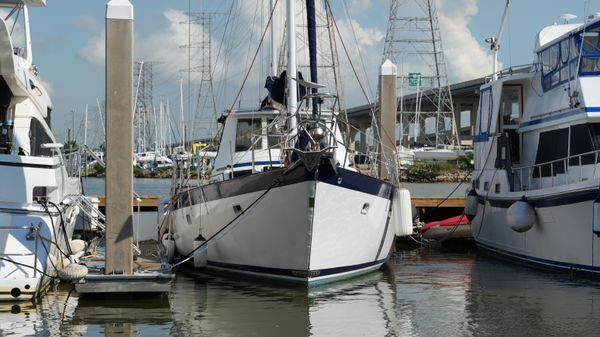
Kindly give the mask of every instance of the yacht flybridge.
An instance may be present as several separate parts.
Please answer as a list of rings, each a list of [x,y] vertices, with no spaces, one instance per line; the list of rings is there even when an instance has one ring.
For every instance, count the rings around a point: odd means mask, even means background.
[[[474,141],[475,147],[475,170],[473,174],[473,189],[468,196],[475,214],[472,224],[473,235],[479,246],[491,252],[539,266],[593,273],[600,273],[600,94],[600,16],[591,16],[582,24],[555,24],[542,29],[535,40],[533,65],[522,69],[496,73],[492,81],[482,86]]]

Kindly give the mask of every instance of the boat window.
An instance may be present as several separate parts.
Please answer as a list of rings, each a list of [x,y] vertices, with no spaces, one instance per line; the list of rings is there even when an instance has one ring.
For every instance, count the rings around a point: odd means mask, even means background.
[[[569,165],[572,166],[590,164],[594,163],[595,154],[591,153],[595,150],[594,141],[592,134],[593,130],[592,125],[584,124],[574,125],[570,127],[570,155]],[[586,155],[582,155],[582,154],[590,153]]]
[[[588,31],[579,35],[579,41],[582,41],[583,51],[581,61],[581,66],[580,71],[582,75],[589,74],[595,74],[600,73],[600,39],[598,31]]]
[[[588,31],[582,34],[581,35],[581,36],[583,40],[583,47],[584,51],[593,53],[600,52],[600,45],[599,32],[597,31]]]
[[[273,123],[273,119],[269,119],[267,120],[268,128],[267,133],[268,139],[268,144],[269,148],[273,148],[278,146],[276,145],[280,145],[283,140],[281,131],[277,128],[281,127]]]
[[[481,91],[480,103],[479,110],[480,114],[479,118],[479,122],[476,127],[477,127],[477,134],[490,133],[490,116],[493,111],[493,102],[491,93],[492,93],[491,87]]]
[[[544,73],[549,73],[556,69],[559,63],[559,51],[558,44],[555,44],[542,52],[542,64]]]
[[[505,85],[502,90],[502,96],[500,106],[501,117],[503,122],[504,126],[514,125],[518,125],[520,119],[521,113],[521,105],[522,89],[520,85]]]
[[[52,156],[51,150],[47,148],[42,148],[41,145],[47,143],[51,143],[52,139],[46,132],[41,122],[32,117],[30,125],[30,155],[35,156]]]
[[[568,155],[569,128],[561,128],[563,129],[553,130],[541,133],[539,139],[535,165],[543,164],[536,167],[533,173],[533,177],[545,177],[565,173],[565,165],[564,160]]]
[[[236,152],[246,151],[250,149],[253,145],[255,149],[262,149],[262,127],[260,118],[247,118],[243,119],[238,119],[237,123],[236,136],[236,144],[235,148]]]
[[[558,42],[540,52],[538,56],[541,61],[542,67],[542,85],[544,90],[546,91],[573,78],[576,72],[575,70],[578,63],[577,59],[579,54],[578,44],[574,37],[569,37]]]

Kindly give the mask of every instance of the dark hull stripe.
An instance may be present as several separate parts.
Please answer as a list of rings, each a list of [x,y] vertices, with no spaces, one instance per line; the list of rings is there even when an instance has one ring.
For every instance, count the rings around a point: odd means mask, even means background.
[[[61,166],[60,165],[60,164],[51,165],[41,164],[36,164],[17,162],[0,162],[0,166],[21,167],[35,168],[50,169],[55,169]]]
[[[598,194],[598,189],[562,195],[558,196],[540,199],[534,199],[532,198],[527,200],[534,208],[540,208],[566,205],[595,200]],[[515,202],[521,199],[520,197],[512,199],[493,199],[489,198],[485,199],[481,196],[478,198],[481,205],[487,200],[491,206],[501,208],[508,208]]]
[[[254,166],[274,165],[278,165],[282,163],[279,161],[256,161],[258,162],[254,162]],[[234,168],[243,167],[250,167],[252,166],[252,162],[243,162],[245,163],[241,163],[235,164],[233,166]]]
[[[232,264],[213,261],[208,261],[208,266],[231,270],[233,272],[249,272],[261,274],[265,277],[285,277],[301,281],[308,281],[314,278],[326,276],[332,276],[338,274],[346,273],[363,269],[380,264],[385,263],[387,259],[383,259],[377,261],[348,266],[339,267],[319,270],[312,270],[308,271],[304,270],[296,270],[255,266]]]
[[[184,190],[177,195],[176,209],[187,207],[205,202],[266,190],[277,182],[275,187],[279,187],[309,181],[315,181],[315,171],[308,171],[301,165],[284,174],[287,169],[279,169],[237,177],[233,179]],[[337,173],[327,162],[318,168],[318,180],[325,183],[374,195],[388,199],[392,197],[392,184],[355,172],[337,167]]]
[[[570,272],[574,270],[589,273],[596,274],[600,273],[600,267],[571,263],[549,260],[508,251],[487,245],[477,241],[477,246],[484,251],[490,254],[518,262],[535,267],[546,269],[550,269]]]

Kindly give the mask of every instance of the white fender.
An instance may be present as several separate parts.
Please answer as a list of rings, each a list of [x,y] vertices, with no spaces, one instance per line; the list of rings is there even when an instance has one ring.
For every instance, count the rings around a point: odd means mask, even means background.
[[[70,224],[71,223],[76,220],[77,217],[80,211],[80,208],[76,205],[74,205],[67,208],[64,213],[65,216],[64,216],[66,223]]]
[[[167,260],[170,262],[173,259],[175,251],[175,242],[170,233],[165,233],[162,238],[162,243],[164,247],[165,247]]]
[[[206,247],[202,247],[202,248],[195,250],[193,254],[194,267],[197,268],[205,268],[207,265],[207,251]],[[207,241],[200,235],[194,240],[193,245],[194,249],[195,249],[205,243]]]
[[[465,215],[474,217],[477,213],[478,207],[478,197],[477,193],[475,189],[470,189],[466,196],[464,211]]]
[[[531,205],[527,201],[523,200],[520,200],[513,203],[508,209],[506,213],[506,221],[509,227],[513,230],[517,232],[525,232],[531,229],[535,223],[536,217],[535,211]]]
[[[86,247],[86,244],[84,240],[76,239],[72,240],[69,240],[69,244],[71,248],[72,253],[75,254],[76,254],[83,251]]]
[[[392,214],[391,221],[394,227],[396,236],[403,236],[412,235],[414,231],[413,228],[413,219],[411,199],[409,190],[404,188],[399,188],[394,190],[392,205]]]

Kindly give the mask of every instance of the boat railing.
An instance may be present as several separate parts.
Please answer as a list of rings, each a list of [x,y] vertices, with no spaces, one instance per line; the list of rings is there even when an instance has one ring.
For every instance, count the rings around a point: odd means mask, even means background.
[[[81,172],[82,162],[81,149],[77,149],[79,150],[63,154],[63,158],[65,167],[67,171],[68,177],[73,177],[80,178]]]
[[[510,67],[489,75],[485,77],[485,83],[490,82],[494,77],[496,74],[498,79],[499,79],[516,74],[523,73],[528,73],[532,71],[536,71],[540,68],[538,63],[531,63],[533,64],[528,64],[513,66]]]
[[[598,166],[600,163],[600,150],[596,150],[588,152],[550,161],[529,166],[519,167],[515,167],[511,169],[514,191],[526,191],[561,186],[598,178]]]
[[[0,227],[0,231],[14,231],[23,232],[26,240],[34,240],[34,249],[32,252],[24,253],[12,253],[8,252],[0,253],[0,258],[7,262],[11,262],[10,257],[34,256],[34,262],[33,269],[34,273],[33,277],[37,277],[38,270],[37,267],[37,259],[40,235],[40,230],[41,224],[36,226],[32,225],[28,226],[16,226]],[[22,248],[22,245],[18,246]]]

